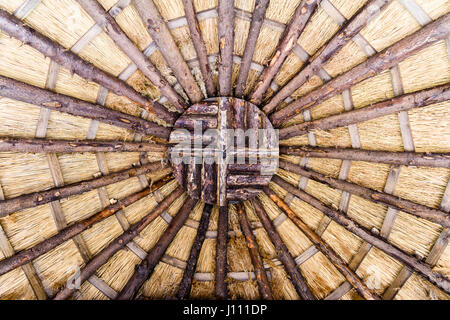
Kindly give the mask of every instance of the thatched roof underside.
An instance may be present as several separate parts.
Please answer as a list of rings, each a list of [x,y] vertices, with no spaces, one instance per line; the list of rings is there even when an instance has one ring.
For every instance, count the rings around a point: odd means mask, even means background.
[[[101,15],[92,14],[97,0],[0,0],[0,213],[0,299],[104,299],[127,298],[163,299],[174,298],[211,299],[224,296],[231,299],[302,299],[310,294],[317,299],[450,299],[450,250],[448,243],[450,220],[450,99],[450,2],[446,0],[379,1],[349,0],[234,0],[234,12],[226,0],[98,0]],[[240,96],[257,104],[280,130],[280,169],[268,187],[256,199],[227,207],[228,216],[216,206],[211,209],[202,202],[194,203],[179,189],[167,159],[165,144],[172,117],[177,117],[182,109],[211,96]],[[52,50],[40,40],[21,38],[28,27],[51,40]],[[216,247],[226,250],[225,269],[216,273],[216,263],[223,263],[224,250],[216,254]],[[141,68],[147,56],[154,68]],[[83,108],[104,108],[98,112],[82,112]],[[94,65],[88,73],[81,60]],[[69,103],[56,93],[75,98]],[[118,41],[119,35],[125,34],[130,41]],[[200,28],[190,25],[196,16]],[[227,218],[229,224],[218,221],[220,216]],[[55,51],[55,45],[61,45],[65,51]],[[363,156],[358,149],[370,151]]]

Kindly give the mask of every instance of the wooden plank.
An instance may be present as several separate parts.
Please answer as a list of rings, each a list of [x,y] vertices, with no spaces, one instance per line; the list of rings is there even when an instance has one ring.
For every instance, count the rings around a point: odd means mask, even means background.
[[[320,5],[325,12],[340,26],[342,26],[346,21],[346,19],[338,9],[328,0],[321,0]]]
[[[93,275],[88,279],[89,283],[90,283],[106,296],[112,300],[113,300],[117,297],[118,293],[108,285],[101,279],[96,276],[97,275]]]
[[[423,26],[424,26],[429,23],[433,21],[432,20],[424,10],[417,4],[415,0],[398,0],[408,11],[417,21],[417,22]]]
[[[383,300],[392,300],[396,295],[409,278],[412,274],[412,271],[408,269],[408,268],[404,266],[394,280],[386,290],[382,296]]]
[[[26,0],[20,5],[19,9],[18,7],[14,13],[14,14],[17,18],[22,20],[23,19],[27,17],[41,2],[43,0]]]
[[[326,300],[338,300],[352,289],[352,287],[350,283],[346,281],[337,288],[327,296],[323,299]]]

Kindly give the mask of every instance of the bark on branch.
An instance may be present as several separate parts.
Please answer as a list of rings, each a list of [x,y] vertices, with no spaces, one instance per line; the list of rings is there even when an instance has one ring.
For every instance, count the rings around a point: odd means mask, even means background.
[[[227,273],[227,253],[228,231],[228,203],[224,206],[220,206],[219,211],[217,231],[216,252],[216,258],[215,281],[215,293],[216,299],[223,300],[227,299],[228,295],[228,290],[226,281],[225,281]]]
[[[219,61],[218,66],[219,88],[219,95],[224,97],[232,95],[232,72],[233,62],[234,40],[234,1],[219,1],[218,8],[218,22],[219,44]]]

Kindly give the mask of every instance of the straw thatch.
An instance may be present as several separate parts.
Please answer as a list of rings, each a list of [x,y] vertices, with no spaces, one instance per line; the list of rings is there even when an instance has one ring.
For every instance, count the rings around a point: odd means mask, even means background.
[[[407,1],[339,0],[316,1],[252,0],[221,1],[213,0],[86,0],[0,0],[0,142],[5,138],[65,141],[74,148],[78,142],[91,147],[90,152],[68,152],[60,145],[58,152],[21,152],[11,149],[0,152],[0,299],[113,299],[127,297],[147,299],[177,299],[181,280],[190,282],[186,296],[192,299],[259,299],[296,300],[312,296],[317,299],[450,299],[450,267],[449,230],[445,222],[450,210],[450,166],[414,166],[412,161],[394,165],[389,156],[407,155],[448,161],[450,154],[450,57],[449,0],[419,0]],[[289,115],[273,123],[290,133],[279,145],[284,147],[279,159],[331,179],[346,182],[439,214],[442,220],[432,220],[405,207],[331,186],[325,182],[280,168],[269,188],[240,207],[230,202],[225,210],[214,205],[205,230],[198,232],[205,202],[193,202],[178,187],[167,158],[167,140],[163,133],[171,130],[170,118],[174,119],[189,105],[217,94],[253,100],[268,115]],[[351,111],[382,109],[399,96],[405,109],[341,123],[335,117]],[[161,150],[142,151],[100,150],[101,143],[106,141],[111,145],[127,142],[161,146]],[[22,262],[11,263],[17,256],[41,248],[85,222],[79,232]],[[327,154],[294,154],[295,147],[317,147],[310,153],[328,148],[343,148],[355,158],[348,159]],[[100,26],[80,4],[93,1],[111,22]],[[18,20],[40,34],[42,38],[19,41]],[[16,197],[28,197],[36,206],[25,205],[10,213],[5,209]],[[419,103],[416,94],[439,86],[440,95]],[[385,151],[384,158],[358,158],[356,150]],[[14,87],[14,80],[41,90],[38,97]],[[196,269],[183,279],[187,264],[195,247]],[[160,169],[135,175],[137,168],[160,161]],[[239,214],[244,214],[254,236],[249,243]],[[260,272],[266,272],[268,287],[262,292]],[[381,61],[386,52],[395,58],[394,65]],[[116,39],[114,31],[128,39],[125,46]],[[76,284],[79,273],[90,275]],[[71,190],[68,197],[58,197],[65,190]],[[329,120],[328,128],[316,125]],[[227,221],[220,220],[228,209]],[[264,15],[260,22],[253,16]]]

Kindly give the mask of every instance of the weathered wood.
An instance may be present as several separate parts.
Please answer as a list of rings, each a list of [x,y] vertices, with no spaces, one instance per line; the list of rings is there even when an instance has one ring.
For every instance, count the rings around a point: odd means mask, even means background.
[[[379,300],[380,298],[377,294],[373,293],[364,283],[354,271],[350,269],[343,259],[317,234],[297,216],[283,200],[277,196],[277,194],[268,187],[264,187],[264,191],[276,205],[286,213],[287,215],[308,238],[333,264],[345,277],[350,284],[356,289],[361,296],[368,300]]]
[[[329,177],[312,170],[303,168],[295,164],[281,160],[279,164],[280,168],[300,175],[334,188],[339,189],[372,201],[386,205],[411,214],[420,218],[428,220],[448,228],[450,225],[450,214],[443,211],[400,198],[385,192],[378,191],[349,182]]]
[[[268,184],[270,181],[272,176],[253,175],[236,175],[232,174],[227,176],[227,186],[251,186],[255,187],[259,186],[261,187]]]
[[[297,147],[280,147],[280,153],[283,154],[303,157],[340,159],[343,160],[362,161],[382,163],[397,165],[432,167],[437,167],[450,168],[450,153],[426,153],[404,152],[376,151],[356,149],[346,148],[333,148],[319,147],[299,146]]]
[[[213,205],[205,204],[200,222],[198,226],[197,233],[196,237],[192,246],[190,253],[182,279],[178,289],[177,298],[182,300],[188,298],[190,293],[193,279],[196,268],[199,255],[204,241],[206,237],[206,233],[209,225],[209,220]]]
[[[239,98],[243,98],[244,93],[248,76],[250,69],[256,45],[262,25],[264,21],[265,14],[270,0],[257,0],[255,3],[255,7],[252,16],[252,18],[245,47],[241,62],[239,73],[235,88],[235,96]]]
[[[187,105],[183,99],[170,85],[167,81],[150,61],[136,46],[127,36],[120,27],[114,18],[104,10],[104,8],[95,0],[77,0],[77,1],[102,29],[132,61],[138,68],[161,92],[179,112],[183,112]]]
[[[219,76],[219,95],[224,97],[232,95],[232,72],[233,62],[234,40],[234,1],[219,1],[218,6],[218,25],[219,47],[218,78]]]
[[[339,51],[368,24],[367,23],[371,20],[393,0],[370,0],[359,12],[355,14],[353,18],[321,49],[319,49],[319,54],[313,59],[293,78],[278,91],[264,107],[263,111],[267,114],[271,113],[280,103],[299,88],[318,72],[327,61]]]
[[[68,96],[52,92],[44,89],[20,82],[10,78],[0,76],[0,96],[6,97],[42,107],[48,109],[66,113],[71,115],[84,117],[127,129],[147,135],[151,135],[162,138],[167,139],[170,133],[170,129],[137,117],[78,99]]]
[[[227,200],[236,202],[245,201],[252,198],[256,197],[258,194],[262,192],[262,189],[257,188],[245,187],[241,187],[237,189],[234,189],[228,188],[226,192]]]
[[[250,101],[256,105],[260,104],[264,95],[271,84],[273,79],[281,68],[285,60],[292,51],[312,14],[316,9],[318,4],[318,0],[303,0],[298,6],[291,21],[285,30],[277,49],[273,56],[272,56],[268,65],[264,70],[255,86],[251,95]]]
[[[183,205],[177,214],[173,219],[164,233],[142,262],[135,266],[135,271],[132,276],[121,291],[117,297],[118,300],[127,300],[134,299],[139,289],[150,276],[166,250],[187,219],[196,202],[193,198],[188,198]]]
[[[0,218],[17,211],[28,208],[39,206],[51,202],[90,191],[99,188],[121,181],[144,174],[150,173],[164,168],[160,161],[143,165],[140,167],[128,169],[95,179],[78,182],[60,187],[56,187],[49,190],[36,192],[19,196],[14,198],[8,199],[0,202]],[[164,177],[161,181],[168,182]]]
[[[167,122],[174,122],[173,114],[161,105],[146,98],[123,81],[94,66],[94,65],[82,59],[74,53],[40,33],[27,26],[20,20],[0,8],[0,29],[7,34],[26,44],[31,46],[60,65],[77,74],[88,81],[96,82],[120,96],[125,96],[137,103],[150,112],[154,113]]]
[[[87,229],[109,217],[118,211],[126,207],[147,196],[152,192],[162,186],[158,183],[157,183],[150,187],[119,200],[116,203],[109,206],[97,213],[87,218],[77,222],[61,230],[55,235],[30,248],[18,252],[10,257],[0,261],[0,275],[4,274],[39,257],[44,254],[55,248],[66,241],[80,234]]]
[[[204,161],[202,169],[201,188],[201,198],[204,202],[209,204],[216,203],[217,199],[217,185],[216,181],[217,171],[216,173],[217,168],[217,164],[213,163],[214,164],[209,164]]]
[[[419,260],[415,257],[398,248],[376,234],[368,230],[350,218],[327,206],[319,200],[303,191],[298,189],[289,183],[276,176],[271,180],[290,193],[314,207],[354,234],[382,251],[388,255],[409,267],[425,279],[429,281],[448,293],[450,293],[450,280],[449,280],[441,274],[435,271],[427,264]]]
[[[289,276],[291,281],[300,297],[305,300],[314,300],[316,299],[310,289],[309,289],[305,279],[298,268],[296,263],[274,226],[264,209],[259,199],[255,197],[252,201],[256,214],[260,220],[269,237],[274,245],[277,253],[278,258],[283,264]]]
[[[0,152],[28,152],[35,153],[54,152],[64,153],[87,152],[167,152],[167,146],[144,142],[138,143],[131,142],[111,141],[81,140],[61,140],[39,139],[28,139],[4,137],[0,137]]]
[[[264,266],[262,259],[259,253],[259,247],[254,234],[253,233],[244,209],[241,202],[237,207],[238,215],[242,231],[246,240],[247,245],[254,269],[254,271],[259,289],[260,294],[262,299],[267,300],[272,300],[273,298],[270,286]]]
[[[197,126],[204,130],[209,129],[213,129],[217,128],[218,123],[217,116],[201,115],[195,115],[191,114],[185,115],[180,116],[175,123],[174,128],[180,128],[189,130],[193,130]]]
[[[414,108],[420,108],[445,101],[450,99],[450,84],[446,84],[434,88],[416,92],[391,99],[359,109],[355,109],[350,111],[320,119],[299,124],[281,129],[279,135],[279,139],[287,139],[296,136],[300,136],[317,129],[326,130],[358,123],[396,113],[410,110]]]
[[[160,215],[178,198],[183,194],[183,190],[181,186],[179,186],[150,212],[138,222],[134,224],[126,231],[103,249],[88,262],[85,267],[80,270],[79,279],[81,284],[85,282],[88,279],[105,263],[117,252],[122,249],[144,230],[150,223]],[[69,298],[75,291],[75,289],[71,289],[66,286],[59,291],[54,298],[54,300],[64,300]]]
[[[178,81],[185,91],[192,103],[200,102],[203,98],[201,91],[196,82],[190,70],[172,36],[166,24],[152,0],[132,0],[132,4],[134,5],[142,19],[150,35],[159,47],[161,53],[171,69]]]
[[[203,79],[204,80],[207,94],[209,97],[213,97],[216,95],[216,91],[214,83],[212,77],[212,73],[208,59],[206,47],[201,35],[198,20],[195,11],[194,5],[192,0],[183,0],[185,15],[190,32],[192,42],[196,51],[199,64]]]
[[[221,300],[227,299],[228,295],[228,290],[226,281],[227,269],[228,271],[227,262],[228,231],[228,204],[225,204],[225,206],[220,206],[219,210],[217,231],[216,250],[216,256],[215,263],[216,261],[215,274],[215,295],[216,299]]]
[[[340,93],[347,89],[388,69],[396,65],[403,60],[438,41],[445,39],[450,35],[450,15],[449,13],[429,24],[413,34],[404,38],[391,46],[350,70],[326,83],[319,88],[291,103],[281,110],[274,113],[270,117],[274,125],[279,125],[293,117],[301,111],[312,107],[319,104],[335,95]]]

